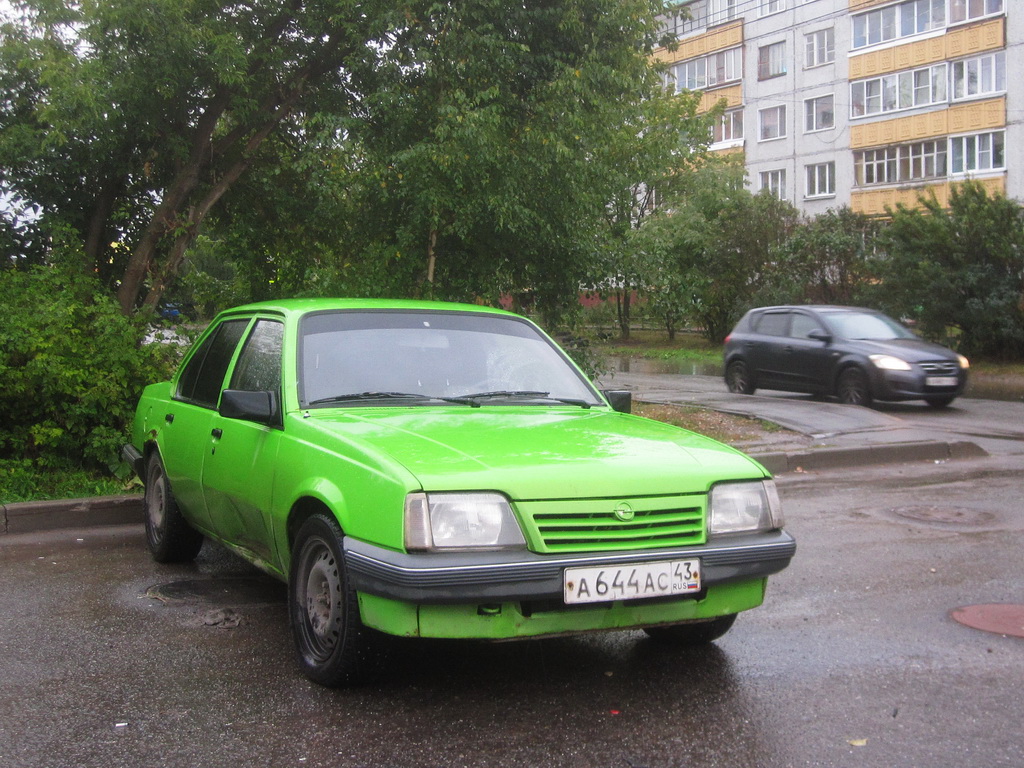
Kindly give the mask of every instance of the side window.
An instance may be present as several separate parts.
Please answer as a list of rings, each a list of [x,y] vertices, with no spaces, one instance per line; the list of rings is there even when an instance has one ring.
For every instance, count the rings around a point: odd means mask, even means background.
[[[240,354],[230,384],[231,389],[250,391],[279,391],[281,383],[283,324],[273,320],[259,320],[256,324]]]
[[[757,323],[756,328],[756,332],[763,335],[776,336],[786,336],[789,323],[789,313],[785,312],[768,312],[763,315]]]
[[[809,334],[816,330],[823,330],[820,324],[814,318],[809,315],[798,313],[792,315],[792,322],[789,335],[796,338],[809,339]]]
[[[232,356],[245,329],[249,323],[248,319],[226,320],[210,335],[206,338],[202,345],[191,358],[179,378],[178,388],[175,397],[206,407],[215,408],[218,401],[222,383]]]

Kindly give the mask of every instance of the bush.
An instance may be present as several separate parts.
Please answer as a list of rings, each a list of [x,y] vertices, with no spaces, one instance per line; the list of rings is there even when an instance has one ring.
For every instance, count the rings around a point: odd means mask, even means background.
[[[94,278],[64,267],[36,267],[26,271],[0,269],[0,382],[0,460],[28,460],[36,470],[115,470],[120,464],[119,454],[140,393],[146,383],[168,378],[176,351],[159,344],[143,345],[144,324],[122,315],[115,301]]]

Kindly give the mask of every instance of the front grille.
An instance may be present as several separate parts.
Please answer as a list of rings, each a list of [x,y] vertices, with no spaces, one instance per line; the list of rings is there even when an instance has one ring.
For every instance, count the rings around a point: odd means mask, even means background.
[[[531,511],[531,519],[547,553],[627,550],[687,546],[705,543],[704,509],[702,504],[634,511],[632,520],[622,521],[614,514],[615,502],[599,500],[590,502],[577,502],[559,509]]]
[[[946,376],[956,376],[959,371],[958,363],[950,361],[933,361],[920,363],[920,367],[929,375]]]

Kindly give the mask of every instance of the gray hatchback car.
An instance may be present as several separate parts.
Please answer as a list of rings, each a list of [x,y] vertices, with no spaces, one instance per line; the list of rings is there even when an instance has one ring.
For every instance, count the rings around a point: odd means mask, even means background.
[[[869,405],[875,400],[895,401],[921,399],[934,407],[945,407],[964,391],[969,363],[965,357],[943,346],[922,340],[894,319],[871,309],[851,307],[807,305],[764,307],[750,310],[726,338],[724,351],[725,381],[731,393],[751,394],[758,388],[837,396],[843,403]]]

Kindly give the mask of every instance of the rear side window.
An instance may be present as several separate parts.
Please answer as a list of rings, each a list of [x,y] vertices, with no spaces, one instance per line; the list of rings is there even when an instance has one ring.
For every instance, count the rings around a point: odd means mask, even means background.
[[[211,334],[205,340],[189,360],[180,377],[175,397],[209,408],[216,408],[225,375],[236,347],[249,323],[248,319],[226,320]]]
[[[785,312],[769,312],[763,314],[757,321],[755,327],[755,331],[760,334],[772,336],[785,336],[788,334],[789,318],[789,313]]]

